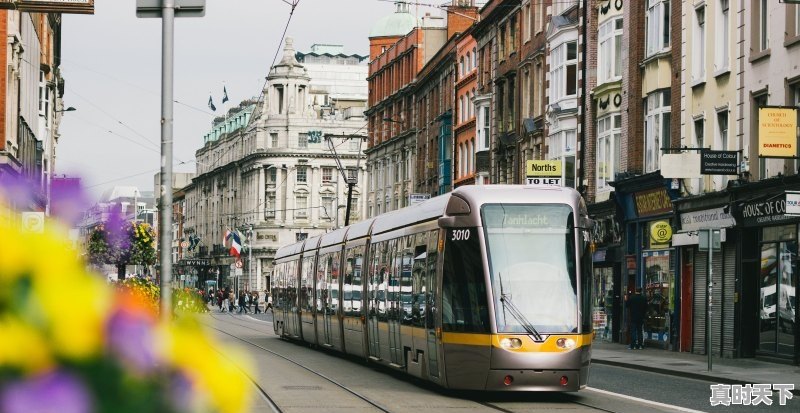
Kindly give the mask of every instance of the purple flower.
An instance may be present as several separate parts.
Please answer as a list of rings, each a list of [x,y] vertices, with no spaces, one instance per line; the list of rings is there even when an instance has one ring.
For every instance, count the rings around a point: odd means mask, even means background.
[[[8,200],[20,210],[31,210],[35,208],[44,208],[46,202],[43,188],[40,183],[21,175],[11,173],[0,175],[0,197],[4,197]]]
[[[192,383],[185,374],[179,372],[172,375],[170,383],[169,400],[174,408],[179,411],[191,411],[196,401]]]
[[[88,413],[93,410],[91,400],[86,388],[77,378],[65,372],[56,371],[21,382],[10,383],[0,394],[0,411],[7,413]]]
[[[68,224],[75,224],[79,222],[82,217],[84,211],[88,209],[90,205],[87,195],[84,191],[78,178],[68,178],[53,178],[51,182],[50,197],[50,212],[51,216],[55,217]]]
[[[118,309],[109,319],[106,326],[109,350],[126,364],[139,372],[144,373],[148,372],[155,368],[157,360],[155,338],[152,321],[145,313],[129,311],[124,309]]]

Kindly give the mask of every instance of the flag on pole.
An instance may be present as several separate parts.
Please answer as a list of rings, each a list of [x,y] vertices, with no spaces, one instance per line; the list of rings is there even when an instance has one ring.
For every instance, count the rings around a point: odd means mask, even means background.
[[[230,237],[231,241],[230,254],[237,257],[240,257],[242,248],[241,241],[239,235],[235,232],[231,232]]]
[[[226,89],[225,85],[223,88],[223,93],[222,102],[223,104],[229,100]]]
[[[212,111],[216,111],[216,108],[213,102],[212,96],[209,96],[208,105],[208,106]]]
[[[227,247],[228,243],[228,238],[229,240],[231,232],[230,230],[226,230],[223,235],[223,239],[222,242],[223,247]]]

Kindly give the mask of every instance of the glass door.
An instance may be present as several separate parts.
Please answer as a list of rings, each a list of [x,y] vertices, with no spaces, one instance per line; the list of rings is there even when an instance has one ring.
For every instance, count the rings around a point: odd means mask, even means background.
[[[768,243],[762,244],[761,251],[759,345],[759,350],[790,356],[795,355],[795,341],[797,316],[796,311],[797,302],[796,289],[798,282],[797,253],[798,244],[796,240],[776,243]]]

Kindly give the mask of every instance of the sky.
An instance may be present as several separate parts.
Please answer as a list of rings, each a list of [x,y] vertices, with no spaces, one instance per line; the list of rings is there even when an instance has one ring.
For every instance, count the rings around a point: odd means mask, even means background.
[[[154,191],[154,176],[160,165],[161,19],[140,19],[135,16],[135,0],[96,0],[94,15],[63,15],[62,34],[62,72],[65,82],[64,104],[77,110],[64,113],[56,155],[55,174],[81,177],[92,199],[98,200],[103,191],[114,186],[136,186],[142,191]],[[210,129],[213,118],[224,114],[221,102],[224,84],[232,105],[259,94],[276,53],[284,47],[279,42],[291,9],[290,0],[207,0],[205,17],[175,19],[175,68],[174,97],[179,103],[174,104],[174,172],[194,172],[194,152],[203,145],[203,135]],[[368,33],[378,19],[393,12],[395,7],[391,2],[376,0],[299,0],[287,32],[298,51],[308,51],[314,43],[342,44],[346,53],[368,55]],[[218,110],[212,113],[207,104],[210,94]],[[437,13],[435,9],[419,7],[419,12]]]

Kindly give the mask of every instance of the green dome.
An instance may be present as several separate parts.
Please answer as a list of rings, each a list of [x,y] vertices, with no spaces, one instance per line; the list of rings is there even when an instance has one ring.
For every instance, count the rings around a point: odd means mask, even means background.
[[[398,10],[397,12],[379,19],[372,29],[369,36],[370,38],[377,37],[402,36],[406,35],[417,26],[416,18],[411,14],[404,10],[402,11]]]

